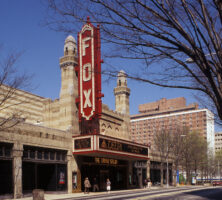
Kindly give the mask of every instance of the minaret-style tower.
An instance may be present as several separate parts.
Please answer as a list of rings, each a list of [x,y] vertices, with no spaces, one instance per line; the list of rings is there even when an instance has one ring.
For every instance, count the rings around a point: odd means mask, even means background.
[[[114,87],[115,103],[115,110],[123,114],[129,115],[129,100],[130,90],[127,86],[127,77],[126,73],[122,70],[118,73],[117,83],[117,87],[115,89]]]
[[[78,63],[77,52],[77,47],[75,39],[70,35],[66,38],[64,48],[64,56],[60,58],[61,78],[60,100],[60,106],[59,125],[62,130],[67,130],[72,132],[72,134],[78,134],[79,132],[78,113],[78,109],[76,105],[75,100],[78,96],[78,78],[75,70],[75,66],[76,68]]]

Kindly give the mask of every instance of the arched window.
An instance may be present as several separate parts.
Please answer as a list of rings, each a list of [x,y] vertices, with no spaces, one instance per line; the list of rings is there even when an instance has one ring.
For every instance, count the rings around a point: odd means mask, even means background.
[[[119,80],[119,86],[121,86],[121,80]]]
[[[65,50],[65,55],[68,55],[68,47],[66,47]]]

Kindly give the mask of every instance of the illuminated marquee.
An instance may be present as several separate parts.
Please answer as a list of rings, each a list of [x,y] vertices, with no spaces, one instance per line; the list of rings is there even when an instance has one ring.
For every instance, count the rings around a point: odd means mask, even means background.
[[[148,156],[148,146],[147,146],[140,144],[136,144],[132,142],[122,140],[118,140],[114,138],[108,136],[96,134],[92,134],[88,135],[78,136],[73,137],[73,154],[78,155],[83,155],[91,156],[94,160],[89,162],[94,162],[102,164],[119,164],[120,161],[114,161],[117,157],[120,158],[136,157],[136,160],[144,160],[142,161],[149,159]],[[106,158],[109,153],[109,155],[113,155],[116,157],[112,157]]]
[[[77,149],[84,149],[92,147],[91,146],[91,142],[90,138],[85,138],[81,139],[76,139],[74,143],[74,148]]]
[[[121,142],[111,140],[102,138],[99,138],[99,146],[101,149],[105,149],[115,151],[125,152],[134,154],[138,154],[148,156],[148,148],[141,147],[134,145],[132,145]]]
[[[94,27],[89,21],[89,18],[88,21],[83,27],[78,36],[78,40],[79,48],[78,47],[79,55],[79,85],[79,114],[80,122],[82,118],[90,120],[97,115],[100,115],[101,111],[101,70],[100,41],[99,28]]]

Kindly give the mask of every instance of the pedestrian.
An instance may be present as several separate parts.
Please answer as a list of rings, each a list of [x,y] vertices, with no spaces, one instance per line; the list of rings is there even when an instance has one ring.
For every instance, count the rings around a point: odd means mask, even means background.
[[[148,187],[147,186],[147,179],[145,177],[143,184],[144,188]]]
[[[152,184],[150,179],[149,178],[147,182],[148,188],[151,188],[151,184]]]
[[[84,186],[85,188],[84,193],[90,194],[89,193],[89,189],[91,186],[90,182],[87,176],[84,181]]]
[[[99,189],[98,182],[96,177],[94,177],[93,182],[93,192],[97,191],[98,193]]]
[[[107,189],[107,193],[110,193],[111,187],[111,180],[110,182],[109,177],[106,182]]]

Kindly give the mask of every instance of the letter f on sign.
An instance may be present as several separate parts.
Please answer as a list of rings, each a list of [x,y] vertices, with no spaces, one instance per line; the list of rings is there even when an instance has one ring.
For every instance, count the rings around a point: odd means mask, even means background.
[[[92,107],[90,99],[91,89],[87,90],[82,91],[84,92],[85,99],[84,108],[91,107]]]
[[[85,37],[87,38],[83,38],[82,41],[83,55],[84,57],[86,54],[86,48],[89,47],[89,44],[86,44],[86,41],[90,40],[90,37]]]

